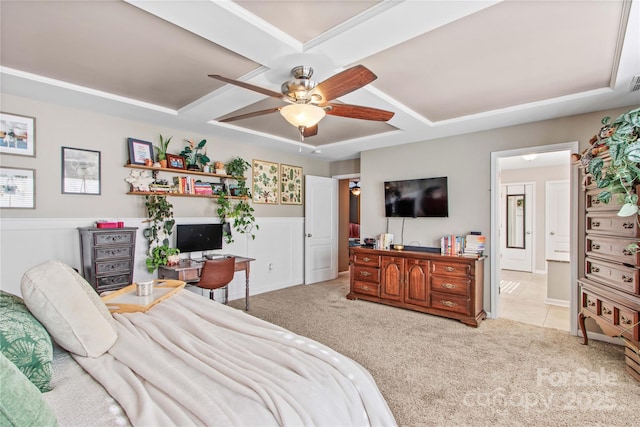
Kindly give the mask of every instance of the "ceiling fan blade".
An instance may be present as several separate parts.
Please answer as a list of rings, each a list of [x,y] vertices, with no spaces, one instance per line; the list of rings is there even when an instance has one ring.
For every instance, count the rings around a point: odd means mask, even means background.
[[[316,123],[316,125],[309,127],[305,127],[303,132],[303,136],[305,137],[309,137],[317,135],[318,131],[318,126]]]
[[[220,120],[217,121],[221,122],[229,122],[244,119],[272,113],[280,110],[281,107],[277,107],[269,109],[263,110],[262,110],[244,114],[227,118]]]
[[[358,65],[339,73],[318,84],[311,93],[316,93],[323,97],[319,105],[325,105],[330,101],[360,88],[374,81],[377,77],[374,73],[362,65]]]
[[[219,75],[209,75],[209,77],[226,82],[227,83],[231,84],[263,94],[269,96],[281,99],[283,98],[283,95],[280,93],[245,82],[224,77]]]
[[[346,104],[330,104],[331,109],[327,109],[326,114],[330,115],[367,120],[380,121],[388,121],[394,116],[394,112],[368,107]]]

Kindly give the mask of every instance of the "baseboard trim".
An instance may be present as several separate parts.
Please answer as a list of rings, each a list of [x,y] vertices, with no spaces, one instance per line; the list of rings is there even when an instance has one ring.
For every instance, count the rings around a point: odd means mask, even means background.
[[[550,298],[545,298],[545,304],[554,305],[564,307],[570,307],[570,302],[566,300],[562,300]]]

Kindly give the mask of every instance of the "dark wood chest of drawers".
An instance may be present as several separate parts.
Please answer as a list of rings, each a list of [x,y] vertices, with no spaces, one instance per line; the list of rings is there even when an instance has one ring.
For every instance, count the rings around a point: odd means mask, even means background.
[[[584,337],[584,343],[588,343],[585,319],[591,318],[595,321],[604,334],[613,337],[624,337],[628,348],[638,348],[640,337],[640,270],[640,254],[629,247],[632,243],[638,243],[640,232],[636,216],[623,217],[617,215],[623,203],[623,196],[614,194],[608,204],[598,200],[598,194],[603,190],[596,187],[589,175],[585,180],[587,184],[584,192],[585,202],[585,256],[584,260],[585,276],[579,280],[579,324]],[[632,357],[626,357],[628,373],[640,381],[640,367]]]
[[[104,229],[90,227],[79,228],[81,253],[82,275],[95,289],[98,293],[109,290],[117,290],[132,283],[133,277],[136,234],[137,228],[131,227]]]
[[[347,299],[360,299],[404,308],[455,319],[471,326],[477,326],[486,316],[483,306],[483,293],[484,259],[447,256],[431,253],[404,251],[391,251],[357,248],[350,248],[350,292]]]

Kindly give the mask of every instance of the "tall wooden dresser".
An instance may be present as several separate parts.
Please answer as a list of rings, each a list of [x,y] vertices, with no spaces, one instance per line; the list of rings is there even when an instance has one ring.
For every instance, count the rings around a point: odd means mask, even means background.
[[[110,290],[117,290],[132,283],[133,277],[136,234],[137,227],[130,227],[105,229],[90,227],[79,228],[81,253],[82,275],[99,293]]]
[[[588,174],[585,178],[585,189],[584,193],[586,214],[585,221],[585,257],[584,262],[585,276],[579,280],[580,296],[579,324],[584,337],[584,344],[588,343],[585,319],[592,318],[605,334],[612,337],[624,336],[626,345],[625,354],[626,368],[630,375],[640,381],[640,359],[637,353],[640,342],[640,327],[638,323],[640,319],[640,253],[629,249],[629,245],[638,242],[640,235],[637,216],[621,217],[616,215],[623,203],[623,195],[614,195],[609,203],[603,203],[596,198],[603,189],[597,188],[593,179]],[[604,156],[605,166],[610,160],[609,156]]]

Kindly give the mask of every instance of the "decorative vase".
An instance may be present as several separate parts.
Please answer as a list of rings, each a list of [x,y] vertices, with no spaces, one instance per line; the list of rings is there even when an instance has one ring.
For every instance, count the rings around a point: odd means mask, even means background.
[[[167,168],[167,160],[165,159],[161,160],[159,160],[160,166],[163,168]]]

